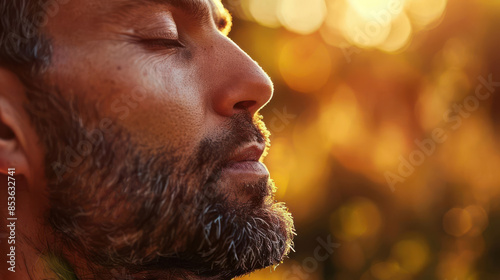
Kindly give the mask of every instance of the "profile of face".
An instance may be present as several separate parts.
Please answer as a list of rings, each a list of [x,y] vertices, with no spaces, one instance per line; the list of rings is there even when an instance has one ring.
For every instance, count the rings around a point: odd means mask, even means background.
[[[51,231],[54,243],[40,250],[54,251],[71,259],[83,260],[85,265],[69,261],[73,270],[91,273],[90,279],[108,279],[117,268],[126,270],[128,274],[154,279],[175,275],[187,275],[210,279],[227,279],[280,263],[290,250],[294,231],[291,216],[283,204],[273,200],[274,186],[262,161],[269,145],[269,134],[258,112],[271,98],[273,89],[270,79],[257,64],[226,36],[232,20],[218,0],[84,0],[66,1],[49,20],[43,30],[51,44],[50,63],[40,75],[24,83],[28,103],[24,106],[36,133],[43,156],[43,178],[32,177],[29,181],[46,182],[34,192],[47,199],[47,207],[42,213],[43,221]]]

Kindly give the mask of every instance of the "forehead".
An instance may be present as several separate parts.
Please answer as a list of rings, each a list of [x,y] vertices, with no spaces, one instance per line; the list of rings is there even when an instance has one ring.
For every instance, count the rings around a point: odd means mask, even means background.
[[[113,0],[113,8],[119,10],[126,10],[153,4],[154,5],[159,5],[175,7],[194,14],[208,13],[223,13],[222,5],[220,0]]]
[[[50,31],[61,31],[65,29],[70,33],[79,27],[90,26],[96,24],[101,21],[111,21],[123,18],[124,15],[147,11],[150,7],[152,12],[161,9],[176,8],[196,19],[205,21],[209,20],[213,20],[218,28],[225,33],[229,31],[231,24],[231,16],[223,6],[220,0],[109,0],[105,1],[97,0],[80,0],[78,1],[70,1],[62,6],[60,12],[53,18],[49,20],[47,28]]]
[[[174,7],[183,11],[198,19],[210,19],[212,18],[219,27],[222,25],[227,26],[230,22],[230,16],[227,11],[223,6],[220,0],[115,0],[113,9],[122,13],[134,11],[135,8],[143,8],[147,5],[157,5],[169,7]]]

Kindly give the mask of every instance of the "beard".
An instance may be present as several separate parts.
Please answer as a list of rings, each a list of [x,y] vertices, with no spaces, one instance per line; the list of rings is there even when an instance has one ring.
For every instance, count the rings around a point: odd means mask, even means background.
[[[282,262],[291,249],[294,230],[292,218],[284,204],[275,202],[273,198],[275,187],[267,177],[255,182],[226,187],[220,186],[219,177],[232,151],[248,142],[268,142],[269,135],[260,119],[244,113],[235,115],[218,134],[202,140],[191,155],[179,154],[175,147],[145,148],[132,140],[131,134],[117,124],[107,131],[100,130],[98,124],[102,118],[95,107],[76,100],[67,100],[55,90],[48,90],[30,85],[27,95],[29,100],[26,108],[45,148],[45,168],[50,206],[45,218],[63,248],[74,251],[89,263],[94,279],[109,279],[109,272],[118,268],[130,275],[147,275],[153,279],[166,276],[169,271],[186,272],[190,275],[228,279]],[[245,202],[235,201],[234,197],[243,195],[249,197]]]

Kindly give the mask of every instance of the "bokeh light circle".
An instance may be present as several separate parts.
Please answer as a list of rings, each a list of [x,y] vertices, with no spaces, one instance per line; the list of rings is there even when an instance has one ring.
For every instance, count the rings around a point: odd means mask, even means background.
[[[284,27],[291,31],[304,35],[312,33],[318,30],[325,20],[327,13],[326,5],[324,0],[310,0],[306,1],[302,0],[281,0],[278,12],[278,16]],[[261,0],[264,1],[268,0]]]
[[[313,37],[298,37],[285,44],[281,52],[279,59],[279,65],[280,71],[284,80],[290,88],[300,92],[307,93],[314,92],[322,88],[326,83],[330,76],[332,65],[331,57],[325,45],[321,42]]]

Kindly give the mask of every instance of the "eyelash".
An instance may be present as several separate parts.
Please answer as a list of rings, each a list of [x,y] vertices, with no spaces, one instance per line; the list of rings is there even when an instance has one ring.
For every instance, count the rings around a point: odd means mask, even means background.
[[[148,47],[155,48],[162,48],[169,49],[178,48],[182,48],[186,47],[178,40],[172,39],[146,39],[141,41],[142,43]]]

